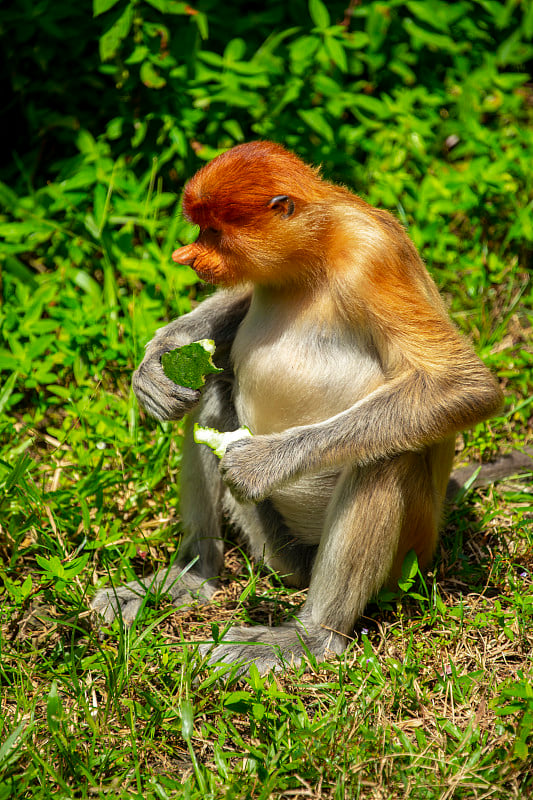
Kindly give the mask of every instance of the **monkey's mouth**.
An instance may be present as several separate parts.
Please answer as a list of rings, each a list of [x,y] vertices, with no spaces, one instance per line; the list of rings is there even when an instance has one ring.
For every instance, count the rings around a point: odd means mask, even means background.
[[[199,266],[197,266],[194,262],[189,265],[195,271],[197,275],[200,279],[212,284],[216,283],[216,277],[214,271],[210,269],[203,269]]]
[[[178,249],[172,253],[172,260],[177,263],[189,266],[194,270],[200,279],[212,284],[216,284],[219,270],[211,264],[201,262],[207,262],[208,258],[201,258],[204,254],[198,250],[198,247],[195,243]]]

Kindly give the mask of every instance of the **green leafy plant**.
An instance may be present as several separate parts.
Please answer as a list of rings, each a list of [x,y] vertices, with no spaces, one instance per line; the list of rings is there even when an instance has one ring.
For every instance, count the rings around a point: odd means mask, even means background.
[[[519,715],[520,719],[513,751],[520,759],[527,759],[530,755],[529,748],[533,741],[533,681],[529,675],[519,672],[519,680],[502,689],[500,696],[496,704],[496,713],[501,716]]]

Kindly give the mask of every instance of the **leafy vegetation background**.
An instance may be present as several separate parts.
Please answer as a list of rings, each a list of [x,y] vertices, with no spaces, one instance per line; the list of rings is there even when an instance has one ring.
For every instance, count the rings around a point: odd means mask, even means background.
[[[458,444],[464,458],[479,459],[530,440],[532,407],[533,93],[527,66],[533,55],[533,5],[527,0],[389,0],[361,2],[201,0],[193,7],[177,0],[97,0],[72,4],[55,0],[16,0],[0,7],[4,143],[0,179],[0,534],[2,591],[0,797],[168,797],[525,797],[533,788],[529,751],[533,721],[531,677],[532,568],[531,497],[528,480],[464,496],[451,509],[435,574],[399,606],[384,600],[343,661],[270,682],[255,678],[248,690],[226,690],[199,669],[184,641],[211,635],[210,623],[226,614],[278,620],[302,599],[230,557],[221,605],[200,631],[164,606],[144,610],[149,623],[99,640],[86,611],[93,584],[121,580],[164,563],[176,547],[180,426],[160,426],[140,415],[129,388],[131,373],[157,326],[187,310],[205,291],[191,270],[170,263],[171,249],[194,238],[194,230],[179,215],[179,195],[186,179],[215,154],[241,141],[266,137],[282,142],[375,204],[390,209],[404,222],[450,306],[452,316],[502,382],[507,400],[502,416],[467,433]]]

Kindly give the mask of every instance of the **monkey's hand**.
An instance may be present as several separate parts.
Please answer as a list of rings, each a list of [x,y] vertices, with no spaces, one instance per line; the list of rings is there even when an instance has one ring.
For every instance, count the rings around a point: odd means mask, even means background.
[[[207,644],[200,646],[201,656],[209,656],[208,664],[212,666],[218,664],[235,664],[236,676],[245,675],[253,662],[262,676],[271,671],[277,672],[288,667],[298,667],[306,656],[310,655],[322,660],[329,653],[342,654],[349,642],[347,638],[314,623],[303,623],[299,619],[275,628],[263,626],[245,627],[231,627],[223,637],[222,641],[214,646]]]
[[[166,376],[161,365],[161,356],[165,353],[203,339],[211,339],[216,342],[217,354],[217,366],[222,367],[230,372],[229,355],[236,332],[250,305],[251,293],[249,288],[217,292],[199,305],[195,310],[169,323],[158,331],[152,340],[148,343],[144,359],[133,377],[133,387],[139,402],[151,416],[161,421],[180,419],[197,405],[202,392],[177,385]]]
[[[287,463],[284,458],[282,441],[275,435],[259,435],[237,441],[229,445],[220,463],[220,471],[224,481],[236,499],[242,502],[257,502],[269,496],[275,488],[291,477],[287,472]]]
[[[133,376],[133,388],[139,402],[151,416],[160,421],[178,420],[193,409],[198,403],[202,392],[177,385],[165,375],[161,363],[161,352],[149,349],[143,361]]]

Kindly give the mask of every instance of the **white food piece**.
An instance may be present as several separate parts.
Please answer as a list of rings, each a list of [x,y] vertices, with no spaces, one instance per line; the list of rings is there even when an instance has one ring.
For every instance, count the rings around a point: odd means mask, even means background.
[[[212,356],[214,355],[216,348],[214,340],[208,339],[202,339],[193,343],[198,344],[202,346],[204,350]]]
[[[239,440],[252,437],[250,430],[246,427],[242,427],[236,430],[229,432],[220,432],[214,428],[204,427],[197,424],[194,425],[194,440],[196,443],[205,444],[210,447],[218,458],[222,458],[224,455],[228,446],[232,443]]]

